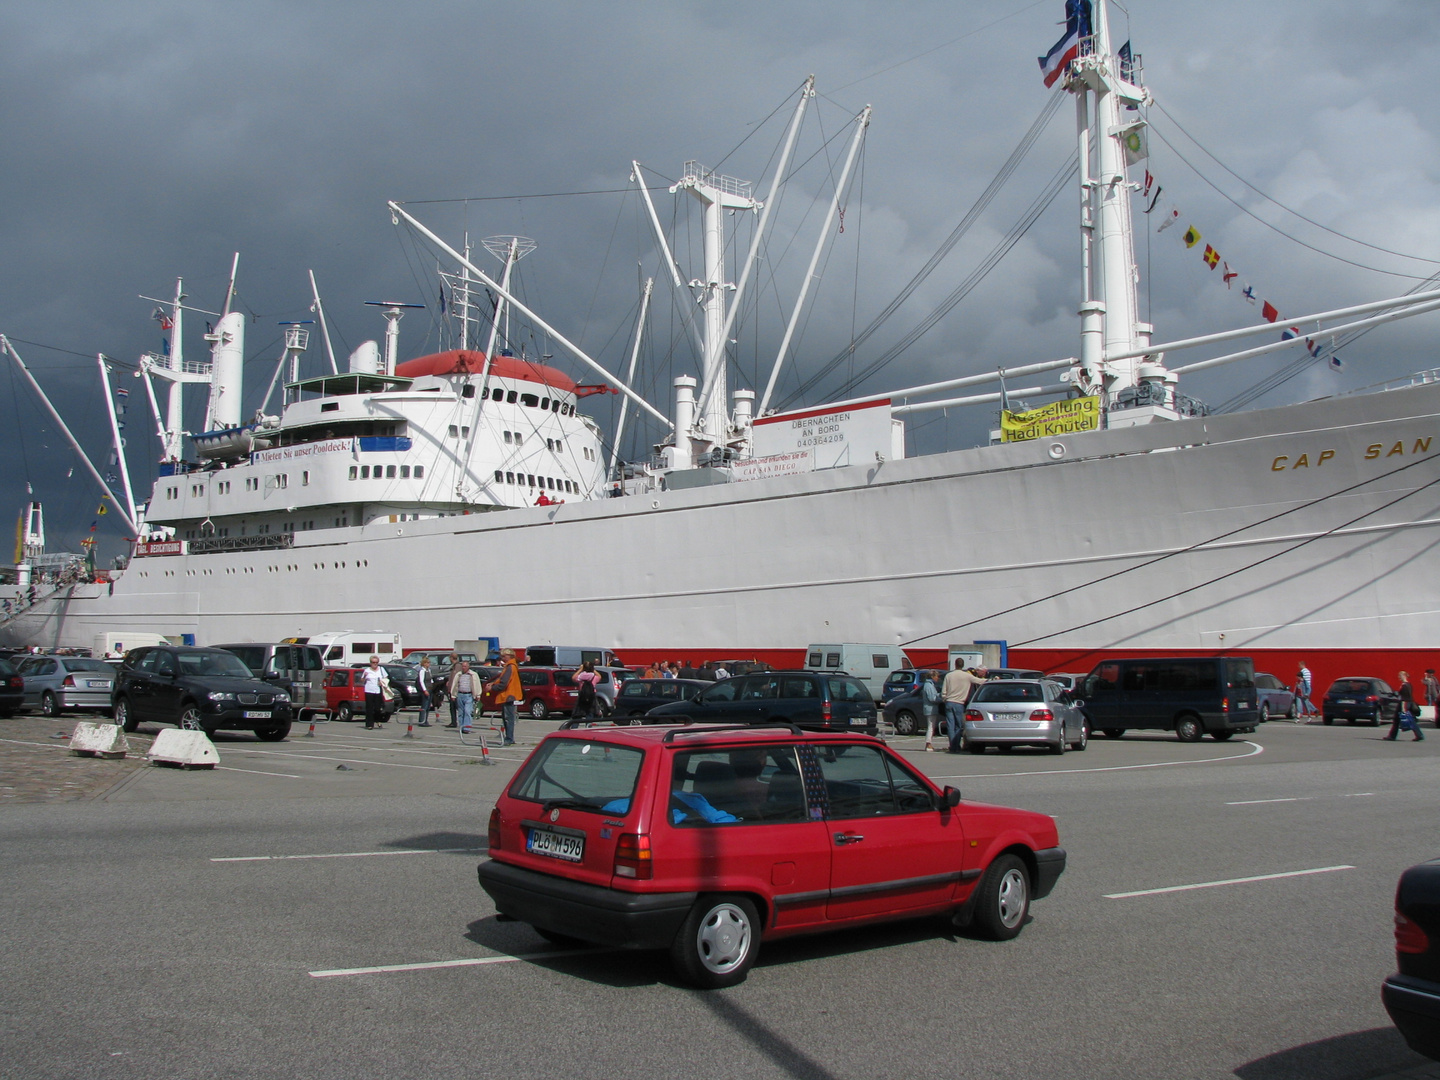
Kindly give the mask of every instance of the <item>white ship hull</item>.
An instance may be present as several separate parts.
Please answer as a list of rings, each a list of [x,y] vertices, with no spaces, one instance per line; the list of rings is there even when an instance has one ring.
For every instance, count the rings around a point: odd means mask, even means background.
[[[122,630],[194,635],[195,641],[268,640],[350,626],[381,626],[401,633],[407,646],[445,646],[455,639],[497,635],[506,643],[566,642],[611,646],[627,657],[789,654],[816,640],[912,643],[912,654],[927,660],[950,641],[1003,640],[1046,667],[1072,669],[1098,652],[1223,650],[1279,659],[1334,651],[1415,650],[1436,646],[1440,593],[1440,384],[1266,410],[1097,432],[685,491],[297,534],[292,549],[134,559],[113,585],[78,585],[5,626],[10,641],[89,646],[100,631]]]

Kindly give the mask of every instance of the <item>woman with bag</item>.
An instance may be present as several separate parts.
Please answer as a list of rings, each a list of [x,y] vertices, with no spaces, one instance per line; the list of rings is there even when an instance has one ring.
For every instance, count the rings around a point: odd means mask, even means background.
[[[940,691],[936,685],[934,673],[926,671],[920,674],[922,709],[926,724],[926,736],[925,751],[935,753],[934,739],[941,699]]]
[[[1395,741],[1400,730],[1407,730],[1413,733],[1414,741],[1423,741],[1424,737],[1419,728],[1415,713],[1415,704],[1413,690],[1407,672],[1401,671],[1399,675],[1399,693],[1400,701],[1395,718],[1391,726],[1389,734],[1383,737],[1385,741]]]
[[[363,672],[365,711],[365,729],[371,729],[386,722],[386,701],[394,701],[394,692],[390,685],[388,673],[384,668],[380,667],[378,655],[372,655],[369,659],[369,665]]]
[[[577,701],[572,712],[572,718],[597,719],[601,716],[598,691],[600,676],[594,669],[594,660],[585,660],[581,670],[575,674],[574,680],[578,687]]]

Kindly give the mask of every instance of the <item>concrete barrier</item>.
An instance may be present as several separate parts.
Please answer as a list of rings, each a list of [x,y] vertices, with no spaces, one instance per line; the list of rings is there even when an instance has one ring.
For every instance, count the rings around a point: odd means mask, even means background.
[[[125,757],[129,749],[128,743],[122,730],[119,725],[99,722],[81,721],[76,724],[70,740],[70,748],[73,753],[83,756],[93,756],[116,759]]]
[[[153,764],[169,765],[188,769],[195,768],[213,769],[218,763],[218,751],[204,732],[169,728],[161,731],[154,741],[147,755]]]

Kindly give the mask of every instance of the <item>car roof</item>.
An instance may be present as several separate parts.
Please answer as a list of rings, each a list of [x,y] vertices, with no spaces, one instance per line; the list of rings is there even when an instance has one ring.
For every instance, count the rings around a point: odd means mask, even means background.
[[[587,727],[562,729],[549,733],[543,741],[560,738],[599,739],[613,743],[630,744],[639,747],[667,744],[688,748],[721,744],[732,745],[737,742],[764,744],[793,742],[798,739],[808,742],[825,743],[854,743],[858,738],[874,744],[880,741],[860,732],[826,732],[796,729],[787,724],[757,725],[718,724],[655,724],[614,726],[605,724]]]

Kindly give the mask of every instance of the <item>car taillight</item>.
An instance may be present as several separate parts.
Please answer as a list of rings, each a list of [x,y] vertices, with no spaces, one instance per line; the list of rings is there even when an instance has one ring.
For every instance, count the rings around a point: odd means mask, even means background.
[[[1428,936],[1419,925],[1406,917],[1397,909],[1394,916],[1396,948],[1397,953],[1414,954],[1424,954],[1429,948]]]
[[[1378,696],[1373,694],[1366,697],[1366,701],[1369,703],[1377,703],[1379,700]]]
[[[488,847],[491,852],[500,850],[502,846],[500,825],[501,821],[499,809],[495,806],[490,814],[488,826]]]
[[[652,851],[648,834],[633,834],[627,833],[619,835],[615,851],[614,876],[643,880],[653,879]]]
[[[72,674],[66,676],[61,685],[66,688],[74,688],[76,685],[74,675]]]
[[[1039,709],[1031,712],[1029,719],[1032,721],[1042,721],[1046,722],[1053,721],[1054,717],[1053,712],[1047,709]]]
[[[1228,713],[1230,706],[1228,696],[1224,696],[1226,697],[1222,697],[1222,712]]]
[[[980,712],[976,710],[966,710],[964,714],[964,720],[968,722],[980,722],[985,719],[984,715]]]
[[[832,718],[832,710],[831,703],[827,701],[822,705],[822,719],[828,724]]]
[[[11,689],[23,689],[23,678],[17,675],[18,676],[11,676],[8,681],[8,684]]]

